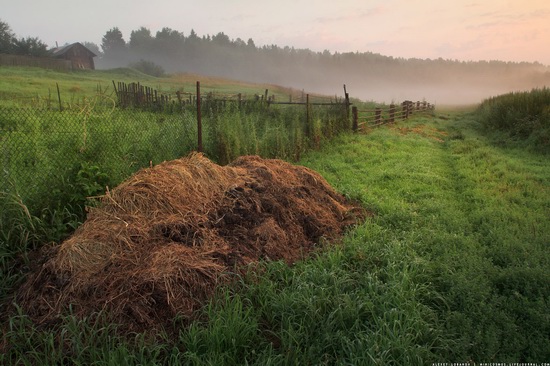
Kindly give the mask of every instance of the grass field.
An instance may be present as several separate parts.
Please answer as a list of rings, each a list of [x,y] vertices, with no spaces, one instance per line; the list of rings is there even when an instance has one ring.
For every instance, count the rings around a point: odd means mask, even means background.
[[[100,94],[109,98],[116,99],[113,83],[122,82],[128,83],[139,82],[143,85],[156,89],[159,93],[170,94],[174,98],[177,91],[185,93],[196,93],[196,81],[201,81],[201,92],[205,94],[210,92],[225,95],[243,94],[243,98],[252,98],[256,95],[263,95],[266,89],[279,100],[288,101],[291,94],[294,99],[301,97],[302,91],[269,84],[254,84],[210,76],[187,74],[178,74],[160,78],[147,75],[133,69],[91,70],[82,70],[70,72],[61,72],[39,68],[19,67],[0,67],[0,107],[32,106],[58,108],[59,101],[57,91],[58,84],[63,107],[78,104],[83,105],[85,99],[89,100]],[[336,95],[342,95],[344,90],[335,90]]]
[[[512,143],[501,146],[498,139],[484,133],[478,115],[470,112],[437,111],[434,117],[415,117],[408,121],[373,130],[364,135],[343,135],[320,149],[304,155],[299,163],[318,171],[339,191],[363,204],[375,215],[348,233],[341,243],[326,248],[310,259],[289,267],[281,263],[266,263],[264,273],[246,276],[232,289],[220,289],[218,296],[206,306],[201,320],[184,327],[182,320],[174,319],[179,334],[145,334],[117,335],[116,325],[103,323],[101,315],[82,321],[68,315],[60,328],[53,330],[36,329],[23,314],[7,319],[0,364],[37,364],[218,365],[253,364],[257,365],[340,364],[426,365],[435,362],[547,362],[550,358],[550,280],[550,164],[546,156],[528,151]],[[21,281],[17,270],[12,270],[13,278],[1,281],[4,292]]]

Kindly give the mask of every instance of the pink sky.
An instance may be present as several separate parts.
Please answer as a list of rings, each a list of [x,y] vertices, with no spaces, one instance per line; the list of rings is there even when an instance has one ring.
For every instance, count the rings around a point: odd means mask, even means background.
[[[20,0],[3,3],[0,20],[7,22],[19,37],[37,36],[51,46],[79,41],[89,41],[99,44],[106,31],[115,26],[119,27],[128,41],[131,32],[144,25],[154,33],[165,26],[182,32],[187,36],[192,28],[201,36],[223,32],[231,38],[253,39],[258,46],[269,44],[322,51],[326,49],[332,52],[372,52],[394,57],[471,60],[537,61],[550,66],[550,1],[546,0],[456,0],[452,1],[430,0],[316,0],[280,0],[274,1],[252,0],[165,0],[157,2],[140,0],[97,0],[92,3],[69,0],[58,0],[51,2],[32,0]]]

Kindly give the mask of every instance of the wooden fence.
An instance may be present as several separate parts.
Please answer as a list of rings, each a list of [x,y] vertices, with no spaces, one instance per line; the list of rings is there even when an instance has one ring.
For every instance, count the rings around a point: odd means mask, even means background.
[[[117,106],[123,108],[136,108],[148,110],[178,110],[177,107],[194,106],[197,104],[197,96],[199,96],[201,103],[206,104],[211,108],[225,108],[228,103],[238,103],[239,106],[250,103],[255,104],[259,102],[268,106],[274,104],[299,105],[332,105],[346,103],[350,106],[349,97],[346,92],[345,99],[333,98],[329,98],[321,96],[313,96],[302,92],[298,95],[288,94],[288,101],[283,101],[277,100],[275,95],[270,95],[267,88],[263,94],[245,94],[241,93],[227,94],[212,92],[202,93],[204,94],[179,91],[169,94],[160,92],[150,87],[137,83],[132,83],[116,82],[112,80],[117,99]]]
[[[407,119],[414,113],[429,111],[434,109],[434,105],[430,104],[425,101],[419,102],[405,101],[399,105],[391,104],[386,108],[377,107],[377,108],[359,110],[356,106],[352,107],[352,111],[353,121],[352,125],[354,131],[361,131],[371,127],[374,127],[389,123],[393,123],[397,120],[402,120]]]
[[[117,99],[117,106],[121,108],[135,108],[145,110],[172,112],[176,113],[185,109],[196,109],[198,138],[197,145],[197,150],[202,153],[202,117],[205,110],[212,112],[222,112],[229,103],[237,103],[239,108],[268,108],[272,105],[292,105],[304,108],[306,126],[310,126],[312,118],[312,106],[332,106],[338,109],[338,113],[342,113],[342,118],[349,121],[351,104],[344,85],[345,98],[329,98],[317,95],[313,96],[303,92],[297,95],[289,94],[288,101],[277,101],[275,95],[270,95],[267,88],[263,94],[246,95],[242,93],[230,94],[224,94],[211,92],[201,93],[200,82],[196,82],[196,93],[177,91],[173,94],[162,93],[150,87],[135,83],[116,82],[112,80]]]
[[[72,64],[70,60],[66,60],[48,57],[38,57],[28,56],[9,54],[0,54],[0,66],[19,66],[38,67],[56,70],[59,71],[67,71],[72,69]]]
[[[223,110],[228,103],[238,103],[239,108],[246,104],[263,105],[267,107],[273,104],[304,106],[306,118],[305,124],[309,126],[312,106],[332,106],[340,108],[348,121],[352,117],[352,128],[355,132],[389,123],[393,123],[397,120],[404,120],[414,113],[434,110],[434,105],[425,101],[419,102],[405,101],[398,106],[391,104],[385,108],[380,107],[369,109],[359,109],[350,102],[349,95],[344,84],[344,98],[324,99],[320,97],[310,98],[309,94],[304,93],[296,99],[291,94],[288,101],[277,101],[274,94],[270,96],[267,88],[264,94],[245,95],[241,93],[235,94],[224,94],[209,92],[201,95],[200,82],[196,81],[196,93],[176,91],[175,96],[161,93],[154,89],[137,83],[127,83],[113,81],[119,107],[125,108],[132,107],[151,110],[178,111],[185,107],[196,109],[197,113],[198,142],[198,152],[202,151],[202,112],[206,107],[210,110]]]

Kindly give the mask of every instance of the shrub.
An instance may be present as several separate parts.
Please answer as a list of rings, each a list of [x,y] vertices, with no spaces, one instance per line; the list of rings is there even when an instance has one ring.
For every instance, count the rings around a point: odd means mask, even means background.
[[[145,74],[157,77],[161,77],[165,76],[165,71],[163,67],[154,63],[154,62],[141,59],[141,60],[135,63],[130,63],[129,67],[133,68]]]
[[[486,128],[508,132],[510,136],[518,139],[527,141],[529,145],[540,151],[550,152],[550,88],[545,88],[539,89],[534,89],[529,92],[523,92],[511,93],[487,99],[479,106],[478,113],[481,117],[481,121]]]

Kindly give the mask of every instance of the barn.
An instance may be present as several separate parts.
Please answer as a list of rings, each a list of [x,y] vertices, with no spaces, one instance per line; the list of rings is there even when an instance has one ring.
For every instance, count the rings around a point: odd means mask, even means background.
[[[93,58],[98,56],[80,43],[76,43],[70,44],[53,50],[53,57],[70,61],[72,65],[72,69],[95,69],[94,61]]]

